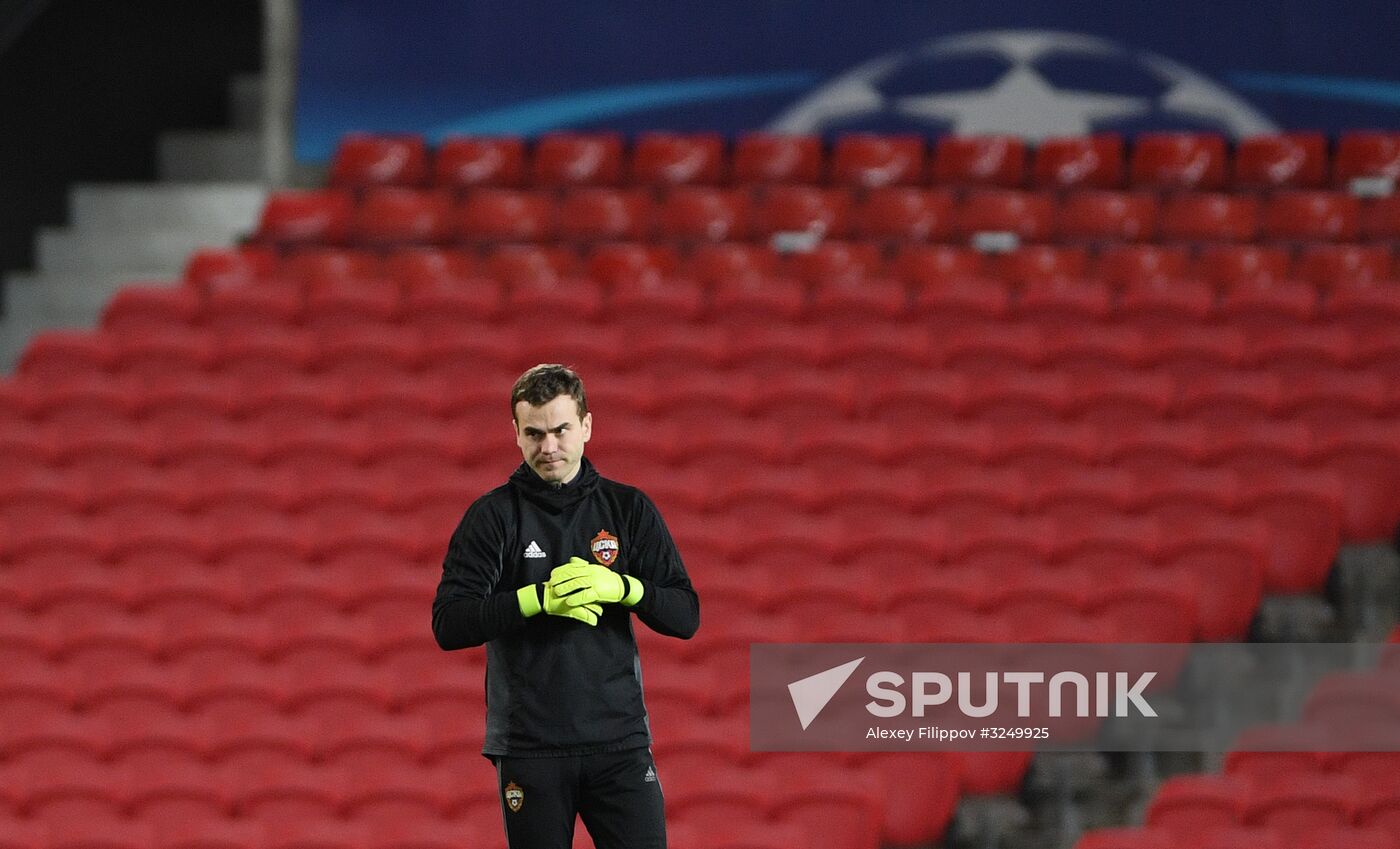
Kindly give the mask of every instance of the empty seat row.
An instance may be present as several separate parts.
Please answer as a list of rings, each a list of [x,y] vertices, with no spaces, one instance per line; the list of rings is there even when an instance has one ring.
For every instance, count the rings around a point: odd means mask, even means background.
[[[456,201],[447,192],[389,187],[370,190],[357,200],[348,192],[329,190],[275,192],[266,202],[253,241],[281,248],[346,244],[379,247],[413,244],[635,240],[710,242],[800,233],[839,238],[850,236],[899,242],[945,242],[965,240],[987,233],[1008,233],[1030,242],[1250,242],[1258,239],[1306,242],[1342,242],[1359,239],[1400,240],[1400,195],[1367,201],[1341,191],[1285,190],[1260,198],[1252,195],[1211,192],[1178,193],[1162,199],[1148,192],[1077,190],[1066,195],[1005,189],[978,189],[960,198],[949,190],[888,187],[857,197],[850,190],[781,185],[760,191],[683,187],[670,190],[661,201],[638,189],[574,188],[558,197],[536,190],[480,189]]]
[[[1238,189],[1344,186],[1356,178],[1400,176],[1400,134],[1351,130],[1340,135],[1331,154],[1326,136],[1311,131],[1245,137],[1231,146],[1223,136],[1211,133],[1142,133],[1129,144],[1116,134],[1044,139],[1032,148],[1019,138],[1006,136],[941,136],[931,142],[916,134],[849,133],[836,136],[828,149],[817,136],[750,133],[738,136],[731,148],[719,134],[641,133],[630,144],[614,133],[549,132],[531,143],[516,137],[449,137],[430,148],[421,136],[358,134],[344,136],[333,155],[329,179],[331,186],[358,188],[380,185],[447,187],[609,185],[621,183],[652,185],[739,183],[832,183],[863,187],[933,183],[960,185],[1117,188],[1125,185],[1157,189],[1230,187]]]
[[[1400,337],[1393,313],[1378,313],[1375,323],[1299,320],[1292,311],[1274,306],[1263,319],[1242,325],[1192,323],[1237,316],[1249,307],[1214,309],[1164,297],[1133,300],[1113,311],[1100,303],[1063,300],[1010,308],[1004,292],[979,287],[979,291],[927,301],[919,321],[865,320],[835,328],[802,319],[840,313],[754,299],[734,310],[756,324],[767,318],[776,325],[744,333],[675,321],[596,331],[587,326],[525,349],[537,325],[521,318],[486,327],[472,323],[344,324],[336,329],[273,325],[256,331],[208,333],[194,327],[148,333],[47,331],[33,339],[19,363],[20,380],[0,394],[0,420],[41,417],[53,409],[91,403],[95,408],[156,410],[161,403],[202,405],[210,394],[243,393],[244,402],[215,401],[221,408],[253,410],[298,404],[305,396],[344,397],[341,407],[375,406],[378,395],[415,395],[413,403],[442,415],[490,415],[477,403],[537,361],[568,361],[610,375],[667,375],[688,364],[717,372],[716,381],[743,374],[784,377],[815,366],[843,381],[860,374],[866,387],[891,378],[889,368],[960,369],[972,375],[1023,369],[1061,370],[1073,375],[1090,371],[1161,370],[1185,378],[1240,371],[1262,374],[1264,381],[1333,374],[1342,393],[1380,379],[1394,376],[1400,363]],[[426,396],[469,375],[477,387],[461,399]],[[1133,320],[1162,316],[1147,326]],[[107,387],[93,384],[120,376]]]
[[[639,276],[610,283],[586,276],[503,281],[480,276],[409,289],[387,278],[268,282],[252,289],[220,292],[203,297],[187,289],[159,286],[128,287],[111,300],[100,318],[105,337],[91,345],[127,352],[173,347],[201,352],[195,358],[208,361],[231,349],[249,349],[270,333],[284,333],[284,342],[311,347],[297,355],[302,359],[331,359],[354,341],[432,336],[439,351],[451,350],[454,333],[460,347],[484,347],[472,340],[511,337],[561,311],[593,325],[564,331],[549,347],[595,349],[611,336],[648,339],[666,329],[722,334],[766,320],[801,325],[816,338],[890,328],[908,335],[970,327],[987,322],[1023,322],[1053,336],[1065,325],[1081,325],[1085,343],[1120,332],[1147,334],[1164,326],[1194,323],[1219,332],[1267,333],[1282,326],[1379,340],[1400,316],[1400,281],[1354,282],[1326,288],[1297,279],[1241,279],[1219,283],[1196,277],[1162,278],[1119,283],[1096,276],[1032,276],[1021,280],[975,275],[920,282],[881,273],[901,269],[863,260],[844,248],[803,257],[807,270],[827,262],[840,273],[791,275],[751,272],[706,283],[695,278]],[[514,348],[485,356],[490,361],[528,355]],[[55,345],[62,336],[48,335],[45,345]],[[71,346],[76,353],[82,345],[70,333]]]
[[[253,818],[223,818],[197,815],[179,816],[180,804],[163,811],[159,799],[147,805],[155,811],[151,818],[118,816],[109,811],[88,811],[86,816],[66,816],[61,813],[42,819],[0,818],[0,844],[25,849],[78,849],[99,845],[113,849],[187,849],[212,846],[272,849],[303,849],[309,845],[329,849],[446,849],[459,845],[466,836],[483,849],[504,849],[507,845],[500,819],[499,803],[492,799],[454,819],[423,814],[383,817],[373,822],[349,822],[331,817],[306,819],[282,818],[267,823]],[[676,844],[677,849],[697,849],[706,844]],[[767,844],[779,849],[784,843]]]
[[[755,372],[711,370],[726,358],[740,358],[741,350],[717,351],[685,386],[677,386],[669,368],[615,371],[618,361],[580,350],[572,358],[606,375],[613,385],[593,402],[615,428],[630,433],[638,426],[622,419],[642,417],[641,428],[656,428],[658,445],[672,438],[666,429],[705,420],[717,425],[785,424],[815,433],[827,423],[804,423],[803,408],[820,407],[827,422],[860,421],[909,427],[921,416],[931,425],[958,422],[1030,422],[1059,419],[1118,424],[1158,419],[1174,421],[1296,419],[1325,433],[1333,424],[1319,412],[1345,410],[1353,419],[1391,421],[1400,413],[1400,392],[1384,371],[1369,373],[1324,360],[1279,370],[1268,365],[1278,348],[1272,346],[1250,367],[1244,338],[1223,337],[1242,346],[1238,360],[1174,368],[1174,358],[1205,360],[1209,350],[1198,334],[1165,341],[1130,332],[1084,343],[1067,331],[1061,335],[970,339],[940,352],[931,333],[841,347],[838,355],[794,352],[786,368]],[[363,349],[399,362],[374,370],[329,358],[316,365],[269,357],[264,366],[281,365],[282,376],[270,386],[252,387],[253,379],[216,371],[207,374],[210,385],[183,387],[171,380],[151,385],[122,370],[102,371],[100,362],[88,361],[86,379],[43,385],[45,370],[64,360],[29,360],[27,379],[0,397],[0,420],[8,444],[24,444],[23,427],[30,425],[35,445],[65,436],[90,440],[104,433],[190,439],[208,427],[212,440],[255,443],[280,433],[292,441],[338,430],[347,445],[378,438],[385,454],[414,445],[450,444],[473,431],[506,438],[508,424],[499,404],[484,406],[479,392],[464,400],[449,397],[455,387],[450,371],[438,371],[422,338],[369,339],[356,342]],[[193,381],[205,376],[198,361],[181,362],[172,347],[172,372]],[[879,367],[881,361],[921,368],[917,374],[893,375]],[[511,361],[483,364],[497,380],[507,379]],[[976,370],[932,366],[934,359],[968,366],[985,357],[987,367]],[[819,377],[803,370],[827,364]],[[869,357],[869,368],[854,360]]]
[[[800,252],[779,252],[770,247],[739,243],[704,244],[684,253],[671,247],[633,243],[607,243],[582,251],[560,247],[510,245],[479,252],[469,249],[407,248],[381,255],[353,249],[309,249],[281,257],[260,249],[204,250],[193,255],[182,276],[185,285],[204,295],[243,289],[261,282],[282,281],[302,284],[380,278],[398,281],[406,290],[458,288],[465,280],[484,278],[509,281],[584,275],[612,285],[647,277],[687,276],[709,284],[728,276],[773,275],[787,268],[792,275],[891,276],[923,285],[967,277],[1037,278],[1099,276],[1118,284],[1195,276],[1218,283],[1252,280],[1300,279],[1325,290],[1340,285],[1400,279],[1400,268],[1390,246],[1379,244],[1309,245],[1296,252],[1275,245],[1210,245],[1194,251],[1182,246],[1120,245],[1093,250],[1072,246],[1025,246],[1006,253],[986,253],[970,248],[941,245],[904,245],[891,250],[877,242],[826,240]],[[169,308],[177,315],[196,306],[173,300]]]
[[[1289,827],[1214,825],[1195,832],[1184,832],[1163,827],[1097,829],[1087,833],[1074,843],[1074,849],[1354,849],[1393,849],[1400,844],[1400,836],[1378,819],[1377,824],[1332,826],[1310,824],[1304,831]]]

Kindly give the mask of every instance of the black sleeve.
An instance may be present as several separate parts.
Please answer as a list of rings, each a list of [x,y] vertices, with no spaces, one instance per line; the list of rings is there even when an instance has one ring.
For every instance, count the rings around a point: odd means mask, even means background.
[[[664,635],[690,639],[699,628],[699,605],[698,596],[691,584],[676,546],[657,509],[648,497],[639,491],[634,540],[635,549],[629,560],[628,574],[642,583],[644,590],[642,598],[633,609],[644,624],[653,630]]]
[[[468,509],[452,536],[443,565],[443,572],[432,607],[432,625],[435,638],[442,649],[451,650],[479,646],[501,634],[524,625],[525,619],[519,608],[514,587],[496,589],[502,571],[504,551],[504,524],[501,515],[482,498]]]

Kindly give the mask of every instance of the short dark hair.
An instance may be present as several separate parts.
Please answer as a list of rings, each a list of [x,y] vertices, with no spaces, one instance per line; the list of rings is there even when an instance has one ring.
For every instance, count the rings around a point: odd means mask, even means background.
[[[567,395],[573,399],[577,408],[578,417],[581,421],[588,411],[583,382],[573,370],[561,364],[539,364],[525,371],[517,380],[512,390],[510,403],[513,420],[517,404],[523,400],[534,407],[543,406],[561,395]]]

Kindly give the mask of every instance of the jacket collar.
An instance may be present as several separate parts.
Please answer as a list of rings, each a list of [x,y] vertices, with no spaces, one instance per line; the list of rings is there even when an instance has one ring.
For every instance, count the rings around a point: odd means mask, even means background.
[[[523,497],[553,512],[559,512],[579,502],[595,490],[600,476],[587,457],[582,457],[577,475],[567,484],[555,485],[545,481],[523,462],[511,475],[510,482]]]

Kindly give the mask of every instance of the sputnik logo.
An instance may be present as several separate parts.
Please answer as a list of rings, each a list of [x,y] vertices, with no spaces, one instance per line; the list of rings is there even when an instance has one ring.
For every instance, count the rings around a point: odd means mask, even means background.
[[[841,665],[826,670],[788,684],[788,689],[803,730],[807,729],[865,658],[861,657]]]

